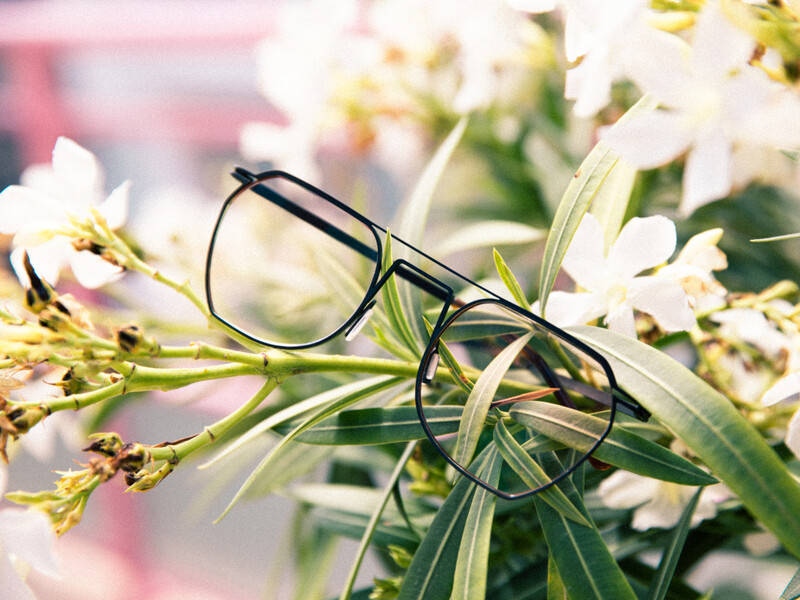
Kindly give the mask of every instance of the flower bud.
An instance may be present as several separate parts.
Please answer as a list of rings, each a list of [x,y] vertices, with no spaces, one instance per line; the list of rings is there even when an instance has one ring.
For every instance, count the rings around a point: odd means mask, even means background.
[[[151,454],[142,444],[136,443],[131,443],[123,445],[116,454],[114,462],[117,467],[127,473],[136,472],[141,470],[145,464],[151,460]]]
[[[52,287],[45,280],[41,279],[35,271],[30,261],[29,255],[26,251],[23,255],[23,266],[32,286],[26,290],[26,295],[25,299],[26,305],[31,311],[38,314],[43,309],[57,296]]]
[[[114,340],[123,352],[130,353],[137,353],[142,352],[155,353],[159,350],[159,345],[154,338],[146,337],[142,328],[135,324],[129,324],[114,330]]]
[[[104,455],[110,457],[116,455],[123,446],[122,440],[118,434],[113,432],[109,433],[95,433],[89,437],[94,440],[89,446],[83,449],[84,452],[92,452]]]
[[[5,414],[18,433],[26,433],[32,427],[41,421],[46,414],[45,410],[39,407],[26,408],[20,407],[14,407]]]

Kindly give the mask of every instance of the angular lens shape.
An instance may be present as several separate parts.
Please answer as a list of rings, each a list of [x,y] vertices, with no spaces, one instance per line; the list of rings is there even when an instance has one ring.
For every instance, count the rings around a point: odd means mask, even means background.
[[[494,490],[511,497],[540,490],[573,471],[595,451],[610,430],[617,402],[608,390],[609,370],[591,352],[513,308],[492,300],[470,303],[455,313],[435,340],[435,350],[429,350],[423,360],[417,393],[419,412],[424,424],[433,414],[429,407],[439,405],[463,406],[463,411],[458,433],[437,436],[429,431],[429,436],[455,468],[482,482],[472,463],[488,443],[496,443],[504,460],[499,484]]]
[[[271,176],[249,185],[227,201],[217,225],[208,258],[207,289],[209,301],[218,317],[260,343],[296,348],[316,343],[338,332],[362,306],[367,289],[376,280],[378,272],[379,241],[375,232],[366,222],[331,199],[291,179],[281,176]]]

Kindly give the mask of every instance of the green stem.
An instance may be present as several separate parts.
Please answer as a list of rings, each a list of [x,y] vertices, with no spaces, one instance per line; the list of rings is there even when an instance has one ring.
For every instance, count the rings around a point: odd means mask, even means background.
[[[215,441],[255,409],[277,386],[279,382],[274,378],[269,378],[253,397],[235,411],[211,425],[205,428],[203,432],[184,441],[175,444],[149,449],[154,461],[166,461],[181,460],[190,454]]]

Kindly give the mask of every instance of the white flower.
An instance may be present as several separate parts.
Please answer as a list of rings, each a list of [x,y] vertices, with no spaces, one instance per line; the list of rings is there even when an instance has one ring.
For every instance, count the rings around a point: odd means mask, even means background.
[[[686,486],[645,477],[626,471],[619,470],[613,473],[600,484],[598,491],[602,502],[610,508],[623,509],[635,508],[631,525],[635,530],[644,531],[653,528],[671,528],[678,523],[684,510],[697,491],[696,487]],[[691,527],[695,527],[704,520],[715,517],[718,503],[730,494],[718,484],[704,488],[692,519]]]
[[[724,231],[720,228],[716,228],[694,235],[685,245],[673,262],[659,269],[657,273],[659,277],[669,278],[679,283],[687,293],[690,304],[695,310],[709,310],[723,306],[726,289],[714,278],[713,271],[727,269],[727,257],[717,246]]]
[[[610,329],[635,337],[634,309],[651,314],[665,331],[689,330],[696,322],[685,292],[679,284],[669,279],[655,276],[636,276],[641,272],[664,263],[674,251],[676,244],[675,226],[669,219],[659,216],[632,219],[625,225],[606,256],[603,230],[596,218],[587,213],[581,222],[563,261],[562,266],[578,286],[587,291],[578,293],[552,292],[547,309],[547,318],[563,326],[586,323],[604,315]]]
[[[771,80],[763,70],[748,64],[756,42],[728,21],[714,2],[708,2],[699,16],[691,47],[676,36],[666,35],[653,38],[647,52],[632,54],[626,66],[628,75],[643,90],[658,100],[662,108],[626,122],[619,122],[605,132],[603,140],[627,161],[640,168],[651,168],[665,164],[688,151],[684,173],[681,212],[686,215],[707,203],[726,196],[732,191],[734,153],[737,147],[795,148],[800,146],[800,100],[786,87]]]
[[[52,285],[56,283],[63,268],[69,265],[75,277],[85,288],[96,288],[118,277],[123,271],[88,250],[77,251],[66,236],[71,215],[84,218],[91,216],[89,208],[94,208],[104,217],[112,229],[122,226],[127,216],[129,182],[125,182],[105,197],[103,169],[93,154],[68,138],[60,137],[54,147],[52,165],[36,165],[24,170],[20,185],[8,186],[0,195],[0,233],[14,234],[12,264],[22,284],[28,286],[28,279],[22,266],[22,252],[27,251],[35,271]]]
[[[725,339],[742,341],[755,347],[772,359],[782,355],[791,356],[796,353],[791,338],[779,330],[773,322],[769,321],[762,311],[750,308],[734,308],[718,312],[710,316],[712,320],[720,324],[719,333]]]
[[[762,395],[761,401],[764,406],[771,406],[779,402],[786,401],[797,400],[800,395],[800,371],[795,371],[787,374],[782,377]],[[785,438],[786,445],[800,460],[800,410],[797,410],[789,421]]]
[[[34,600],[34,596],[25,583],[26,576],[31,569],[51,577],[58,577],[59,569],[54,546],[54,540],[49,517],[43,513],[34,509],[26,510],[11,508],[0,509],[0,584],[3,598],[19,600]],[[0,496],[5,493],[7,482],[7,471],[4,466],[0,466]]]

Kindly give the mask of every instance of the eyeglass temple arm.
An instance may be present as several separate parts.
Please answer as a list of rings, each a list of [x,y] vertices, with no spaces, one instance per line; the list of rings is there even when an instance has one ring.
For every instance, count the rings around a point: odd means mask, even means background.
[[[548,385],[557,389],[556,394],[560,402],[566,406],[574,408],[574,405],[565,392],[564,388],[577,392],[584,396],[601,404],[611,407],[616,399],[616,409],[625,414],[642,421],[647,421],[651,414],[640,405],[626,392],[614,386],[611,392],[605,392],[595,387],[567,377],[555,374],[541,355],[531,348],[526,348],[523,352],[525,357],[539,372],[543,377]]]
[[[621,412],[642,421],[647,421],[652,414],[639,404],[626,392],[618,388],[614,388],[611,393],[603,391],[582,382],[562,376],[556,375],[557,379],[562,386],[578,393],[606,406],[612,406],[612,395],[616,402],[616,408]]]
[[[262,184],[252,186],[251,190],[277,206],[296,216],[326,234],[349,247],[375,263],[378,259],[377,251],[372,247],[362,242],[324,219],[291,201],[291,200]],[[375,288],[380,288],[385,279],[393,273],[441,300],[449,300],[451,296],[448,290],[436,285],[428,278],[423,276],[418,269],[406,261],[398,260],[392,266]],[[243,184],[253,183],[257,177],[239,166],[230,174]]]

